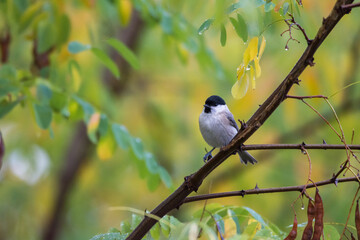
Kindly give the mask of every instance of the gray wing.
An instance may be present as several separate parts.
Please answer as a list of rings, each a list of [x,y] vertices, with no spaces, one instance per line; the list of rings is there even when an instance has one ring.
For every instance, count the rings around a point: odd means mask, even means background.
[[[238,126],[234,119],[233,115],[230,113],[231,114],[227,114],[227,118],[229,121],[231,126],[233,126],[238,132],[239,130]]]

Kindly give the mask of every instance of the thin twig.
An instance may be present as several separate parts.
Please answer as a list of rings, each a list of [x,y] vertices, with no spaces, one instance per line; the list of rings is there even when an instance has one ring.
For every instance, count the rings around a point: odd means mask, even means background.
[[[200,195],[188,197],[185,199],[183,203],[187,203],[196,201],[200,201],[210,199],[229,197],[240,196],[244,197],[245,195],[264,194],[269,193],[292,192],[297,191],[302,192],[305,187],[307,188],[307,189],[331,184],[335,183],[334,182],[333,178],[326,180],[313,183],[307,185],[290,186],[286,187],[272,188],[267,188],[261,189],[257,188],[246,190],[227,192],[207,194]],[[337,179],[338,184],[339,183],[346,182],[356,182],[358,181],[356,177],[348,177],[350,178],[345,178]]]
[[[303,144],[301,150],[301,151],[307,155],[307,157],[309,164],[309,169],[308,176],[305,186],[301,192],[298,196],[294,201],[292,204],[292,207],[295,213],[295,211],[294,206],[298,199],[300,199],[301,195],[302,197],[303,195],[306,191],[308,184],[311,180],[312,183],[311,176],[311,168],[312,170],[311,158],[308,152],[305,148],[304,145],[306,144]],[[316,184],[315,185],[316,187]],[[302,203],[303,205],[303,202]]]
[[[351,205],[350,208],[347,218],[343,231],[340,237],[341,240],[342,236],[344,236],[346,228],[347,228],[348,220],[349,222],[350,215],[355,202],[355,200],[358,194],[360,187],[360,186],[359,186],[356,192]]]
[[[329,127],[335,132],[337,136],[341,139],[341,136],[330,123],[325,117],[323,117],[321,113],[317,111],[317,110],[308,103],[306,101],[302,100],[302,102],[303,102],[309,107],[324,120]]]
[[[280,36],[282,36],[287,32],[289,32],[289,38],[286,43],[285,47],[286,51],[288,48],[288,44],[290,40],[297,41],[295,42],[300,43],[300,41],[294,38],[293,39],[292,33],[292,29],[300,30],[303,34],[306,40],[308,45],[310,44],[312,40],[309,39],[305,31],[301,26],[301,25],[296,22],[293,15],[290,13],[287,14],[290,16],[290,19],[284,19],[284,21],[288,26],[289,28],[281,33]]]
[[[342,9],[344,10],[348,10],[356,7],[360,7],[360,3],[355,3],[353,4],[346,4],[341,6]]]
[[[298,99],[300,100],[304,99],[308,99],[319,98],[326,99],[329,98],[323,95],[304,96],[298,96],[286,95],[286,98]]]

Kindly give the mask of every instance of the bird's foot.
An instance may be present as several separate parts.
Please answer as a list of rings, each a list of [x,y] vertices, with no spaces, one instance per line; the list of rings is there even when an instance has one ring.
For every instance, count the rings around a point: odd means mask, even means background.
[[[207,152],[204,156],[203,159],[203,160],[205,163],[210,160],[213,156],[212,155],[212,151]]]

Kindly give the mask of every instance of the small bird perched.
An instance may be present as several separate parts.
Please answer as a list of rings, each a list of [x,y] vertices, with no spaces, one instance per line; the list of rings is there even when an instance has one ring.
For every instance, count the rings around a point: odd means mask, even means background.
[[[227,145],[235,136],[239,130],[238,126],[234,119],[233,115],[228,108],[224,100],[218,96],[214,95],[209,97],[208,97],[205,103],[204,108],[199,118],[199,125],[201,133],[204,139],[213,149],[206,154],[203,159],[206,161],[212,157],[211,152],[216,148],[220,148]],[[239,150],[238,153],[242,162],[246,165],[249,161],[252,165],[258,162],[251,156],[248,152]]]

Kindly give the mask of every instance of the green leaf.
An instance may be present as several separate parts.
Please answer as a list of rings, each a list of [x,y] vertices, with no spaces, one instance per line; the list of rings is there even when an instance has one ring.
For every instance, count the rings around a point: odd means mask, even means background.
[[[271,2],[267,2],[264,7],[264,11],[267,12],[271,11],[275,6],[275,4],[274,3],[270,1]]]
[[[259,222],[265,227],[266,225],[267,227],[267,225],[261,216],[256,212],[252,209],[247,207],[242,207],[245,209]]]
[[[52,120],[52,111],[50,107],[46,105],[33,104],[33,106],[35,113],[35,118],[37,123],[39,127],[43,129],[47,129],[49,127]]]
[[[120,77],[120,73],[118,67],[113,61],[105,52],[98,48],[91,48],[91,50],[96,57],[109,69],[116,78],[118,78]]]
[[[157,223],[150,229],[150,233],[153,239],[158,240],[160,237],[160,227],[159,223]]]
[[[85,122],[88,123],[88,120],[89,122],[91,116],[95,111],[91,104],[90,104],[87,102],[76,96],[73,96],[73,98],[82,108],[84,114],[84,118],[83,116]]]
[[[165,185],[168,188],[172,188],[173,186],[172,179],[170,175],[169,174],[166,169],[161,166],[158,166],[158,172],[162,181]]]
[[[198,32],[198,34],[201,35],[207,30],[208,30],[211,25],[214,21],[214,20],[215,19],[212,18],[208,19],[202,23],[203,24],[199,27]]]
[[[36,2],[32,3],[34,4],[29,4],[29,6],[26,10],[21,16],[19,23],[19,32],[21,32],[25,30],[32,22],[35,17],[40,11],[42,6],[43,6],[44,2],[40,1]]]
[[[68,101],[68,96],[65,94],[57,91],[53,91],[52,94],[52,96],[50,100],[50,105],[51,107],[54,111],[59,112],[67,105]]]
[[[229,6],[226,11],[227,14],[230,14],[236,10],[240,8],[241,8],[245,7],[246,3],[246,1],[241,1],[237,2]]]
[[[299,3],[295,0],[292,1],[294,6],[295,6],[296,13],[300,16],[301,16],[300,10],[298,4]]]
[[[100,117],[100,122],[98,127],[98,131],[100,135],[100,137],[106,135],[108,130],[109,122],[108,124],[108,119],[106,115],[102,113]]]
[[[36,93],[38,98],[40,102],[47,103],[49,102],[52,97],[52,90],[47,86],[43,84],[39,84],[37,87],[37,89]]]
[[[218,229],[221,234],[223,235],[225,232],[225,225],[223,219],[220,215],[216,214],[213,215],[213,216],[215,220],[216,224],[217,225],[219,229]]]
[[[328,240],[331,240],[340,239],[340,235],[336,228],[333,226],[326,224],[324,226],[324,238]]]
[[[172,20],[172,16],[167,12],[163,10],[162,12],[160,24],[163,30],[166,34],[171,34],[173,32],[173,28],[172,24],[173,24]]]
[[[37,52],[40,54],[45,52],[54,46],[56,38],[55,37],[54,26],[47,20],[49,19],[45,19],[44,21],[39,22],[37,29]]]
[[[130,233],[132,231],[130,223],[127,221],[122,221],[120,224],[120,232],[125,233]]]
[[[265,4],[267,2],[264,0],[256,0],[255,3],[255,7],[259,7]]]
[[[221,29],[220,38],[221,46],[225,46],[227,38],[226,29],[224,25],[225,24],[221,24]]]
[[[289,8],[289,3],[287,2],[285,2],[282,7],[283,11],[283,15],[284,17],[287,13]]]
[[[136,70],[140,68],[140,64],[137,57],[136,56],[127,46],[120,41],[116,39],[112,38],[107,41],[108,43],[109,44],[116,49],[123,58]]]
[[[129,234],[122,234],[118,232],[116,233],[110,233],[100,234],[95,236],[90,239],[91,240],[125,240],[128,235]]]
[[[15,81],[16,81],[17,72],[16,71],[15,67],[11,65],[5,64],[1,66],[0,67],[0,78],[9,81],[9,83]]]
[[[73,54],[77,54],[77,53],[91,49],[91,45],[87,44],[83,44],[77,41],[73,41],[68,44],[68,51]]]
[[[242,38],[244,42],[246,42],[248,38],[248,32],[247,25],[245,21],[241,15],[239,14],[237,14],[237,18],[240,29],[241,37]]]
[[[160,184],[161,181],[159,175],[155,174],[149,174],[148,178],[147,179],[147,184],[148,188],[151,192],[155,191]]]
[[[135,229],[139,224],[142,220],[142,219],[143,218],[138,215],[133,213],[132,215],[131,226],[132,229]]]
[[[127,149],[130,145],[131,141],[131,137],[128,131],[125,126],[117,124],[118,123],[113,123],[112,126],[112,131],[116,141],[117,145],[123,149]]]
[[[237,16],[237,20],[231,17],[229,18],[238,36],[241,37],[244,42],[246,42],[248,37],[247,28],[246,24],[244,20],[239,13]]]
[[[251,223],[247,225],[243,232],[243,235],[246,235],[251,236],[255,234],[256,232],[257,234],[258,228],[257,230],[258,226],[259,223],[255,221],[256,222],[251,222]]]
[[[116,229],[118,228],[111,227],[108,231],[108,233],[120,233],[120,230]]]
[[[135,155],[138,159],[143,159],[144,155],[144,147],[142,142],[140,138],[132,138],[131,141],[131,146],[133,151]]]
[[[169,237],[170,231],[170,226],[167,224],[170,222],[170,218],[169,215],[166,215],[161,219],[165,221],[159,221],[161,230],[163,235],[167,238]]]
[[[136,167],[138,171],[140,178],[144,179],[149,176],[150,173],[149,172],[144,161],[142,160],[144,159],[138,159],[134,153],[133,152],[131,153],[135,155],[132,158],[134,162],[136,165]]]
[[[154,157],[152,153],[147,152],[144,154],[145,158],[146,165],[150,173],[154,174],[158,173],[158,168],[159,166]]]
[[[11,111],[20,101],[18,100],[16,101],[10,102],[10,103],[5,101],[1,102],[0,103],[0,118],[1,118]]]
[[[67,42],[69,38],[71,30],[71,23],[69,17],[65,14],[64,14],[59,17],[58,18],[56,23],[57,31],[57,35],[56,43],[57,45],[61,45]]]
[[[10,94],[15,93],[19,91],[20,89],[16,86],[12,84],[9,80],[5,79],[0,79],[0,99],[7,97],[9,93]]]
[[[234,222],[236,226],[236,230],[237,234],[240,234],[240,226],[238,217],[237,217],[235,212],[231,209],[228,209],[227,212],[230,217],[231,217]]]

